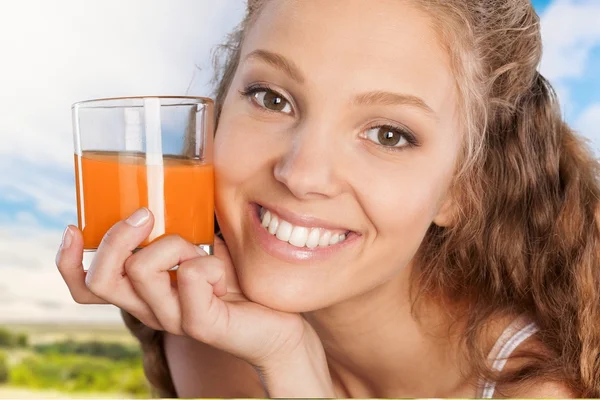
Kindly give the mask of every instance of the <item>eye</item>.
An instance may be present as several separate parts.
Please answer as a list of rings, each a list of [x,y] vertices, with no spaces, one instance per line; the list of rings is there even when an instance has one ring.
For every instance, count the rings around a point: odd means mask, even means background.
[[[272,112],[280,112],[286,114],[292,114],[292,109],[291,104],[284,96],[273,90],[265,87],[254,87],[242,91],[241,94],[250,98],[258,106]]]
[[[384,147],[396,149],[400,149],[408,146],[410,147],[417,146],[417,142],[413,135],[406,130],[392,126],[386,125],[375,127],[367,130],[365,134],[366,138]]]

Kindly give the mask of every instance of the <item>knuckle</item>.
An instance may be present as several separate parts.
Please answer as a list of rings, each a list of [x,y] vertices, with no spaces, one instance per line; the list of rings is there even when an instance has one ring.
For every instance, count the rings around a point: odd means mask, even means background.
[[[189,260],[179,265],[185,276],[190,279],[206,279],[207,276],[215,272],[220,272],[225,270],[224,266],[223,261],[216,257],[210,256],[207,256]]]
[[[214,256],[209,256],[202,258],[205,260],[205,264],[210,268],[217,269],[224,269],[225,265],[225,262],[219,258]]]
[[[85,284],[89,291],[99,297],[104,297],[109,291],[109,286],[101,277],[96,274],[88,274],[85,280]]]
[[[165,251],[169,253],[170,257],[174,258],[178,258],[180,254],[184,251],[189,244],[184,238],[177,234],[170,234],[164,237]]]
[[[157,322],[151,319],[140,319],[141,322],[146,326],[156,331],[164,331],[164,329],[162,325]]]
[[[172,322],[168,323],[163,323],[161,322],[162,325],[164,330],[169,333],[176,335],[182,335],[183,333],[181,326],[181,324],[179,324]]]
[[[60,249],[56,254],[55,259],[55,264],[59,272],[62,274],[71,272],[74,268],[73,262],[69,256],[67,259],[65,252],[67,251],[64,249]]]
[[[106,292],[103,286],[96,281],[95,280],[91,280],[86,282],[86,285],[89,291],[95,295],[99,297],[104,297]]]
[[[162,315],[154,313],[154,321],[160,325],[164,331],[175,334],[181,335],[181,321],[178,315],[162,313]]]
[[[138,261],[140,260],[134,256],[136,255],[133,255],[126,259],[124,263],[124,270],[128,277],[131,277],[137,280],[138,279],[143,275],[141,273],[142,269],[142,264]]]
[[[225,266],[223,261],[215,257],[207,257],[203,265],[203,269],[205,276],[209,277],[209,276],[214,278],[215,276],[222,275],[225,271]]]
[[[205,275],[203,270],[194,265],[190,262],[181,263],[177,272],[178,278],[179,279],[187,281],[196,281],[202,279]]]
[[[193,321],[189,321],[184,320],[181,324],[181,331],[186,335],[192,338],[208,344],[212,343],[214,339],[214,335],[210,331],[210,330]]]
[[[163,240],[169,245],[175,247],[181,247],[188,243],[187,242],[183,237],[178,234],[170,234],[166,236],[165,236]]]
[[[94,277],[94,279],[91,275],[87,275],[85,281],[85,285],[91,292],[96,293],[99,288],[98,280]]]
[[[146,311],[136,310],[138,311],[131,311],[131,315],[133,316],[144,325],[154,330],[159,331],[164,330],[163,327],[156,317],[150,312]]]

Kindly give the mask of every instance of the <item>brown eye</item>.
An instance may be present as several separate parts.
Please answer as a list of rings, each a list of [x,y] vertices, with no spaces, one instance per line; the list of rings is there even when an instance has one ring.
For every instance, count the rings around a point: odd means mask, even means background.
[[[284,97],[273,91],[269,90],[260,90],[255,92],[252,96],[259,106],[275,112],[281,112],[287,114],[291,113],[292,109],[290,104]]]
[[[385,126],[369,129],[366,133],[366,137],[370,140],[385,147],[403,147],[410,144],[406,137],[404,133],[397,129]]]

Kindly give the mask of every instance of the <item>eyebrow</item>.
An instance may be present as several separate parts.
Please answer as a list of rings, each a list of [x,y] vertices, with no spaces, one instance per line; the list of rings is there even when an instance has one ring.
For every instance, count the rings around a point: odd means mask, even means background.
[[[369,104],[390,105],[408,105],[421,109],[435,118],[436,115],[432,108],[425,103],[422,99],[414,95],[394,93],[381,91],[374,91],[358,95],[354,100],[354,105],[365,105]]]
[[[265,50],[258,49],[252,52],[246,56],[245,60],[252,59],[256,59],[261,60],[269,64],[277,69],[281,70],[291,77],[295,81],[300,84],[304,83],[305,79],[300,70],[292,61],[287,59],[281,55]]]
[[[361,106],[373,104],[384,105],[407,105],[419,108],[431,116],[437,118],[435,113],[432,108],[425,103],[421,98],[413,95],[379,91],[373,91],[358,95],[353,101],[353,105]],[[255,59],[260,60],[282,71],[299,84],[303,84],[305,79],[299,67],[292,61],[279,54],[262,49],[257,49],[246,56],[244,60]]]

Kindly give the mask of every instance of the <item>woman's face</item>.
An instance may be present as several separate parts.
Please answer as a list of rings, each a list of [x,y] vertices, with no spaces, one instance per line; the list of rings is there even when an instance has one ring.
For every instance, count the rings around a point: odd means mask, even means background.
[[[443,226],[448,221],[451,202],[447,196],[461,139],[457,127],[457,94],[447,55],[439,44],[428,15],[413,7],[408,1],[389,0],[367,1],[361,0],[289,1],[269,1],[247,34],[238,68],[226,98],[215,140],[216,196],[218,219],[238,273],[241,287],[250,299],[275,309],[300,312],[322,308],[374,289],[408,267],[432,221]]]

